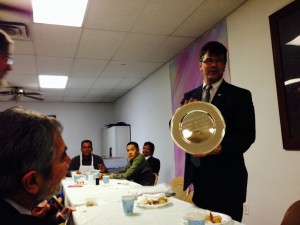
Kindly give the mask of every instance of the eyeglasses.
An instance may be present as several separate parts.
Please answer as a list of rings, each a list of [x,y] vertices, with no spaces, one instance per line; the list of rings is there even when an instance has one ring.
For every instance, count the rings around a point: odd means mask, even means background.
[[[220,58],[208,58],[199,62],[202,62],[210,66],[214,64],[215,63],[220,63],[224,64],[226,63],[226,59]]]
[[[1,52],[0,51],[0,55],[5,59],[7,64],[12,65],[13,63],[13,57],[12,57],[5,53]]]

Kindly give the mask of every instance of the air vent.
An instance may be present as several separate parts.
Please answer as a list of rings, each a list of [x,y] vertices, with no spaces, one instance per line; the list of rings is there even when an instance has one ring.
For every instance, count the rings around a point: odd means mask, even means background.
[[[4,21],[0,21],[0,29],[4,30],[7,34],[9,34],[13,39],[26,40],[30,40],[29,30],[27,25],[25,23],[15,22]]]

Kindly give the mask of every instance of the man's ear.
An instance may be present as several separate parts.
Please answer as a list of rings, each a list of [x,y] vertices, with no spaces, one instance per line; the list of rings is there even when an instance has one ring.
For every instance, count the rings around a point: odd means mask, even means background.
[[[200,71],[204,72],[203,71],[202,66],[202,62],[199,62],[199,67]]]
[[[36,194],[39,190],[39,183],[40,177],[39,179],[37,171],[30,171],[24,175],[21,182],[24,189],[28,192],[32,194]]]

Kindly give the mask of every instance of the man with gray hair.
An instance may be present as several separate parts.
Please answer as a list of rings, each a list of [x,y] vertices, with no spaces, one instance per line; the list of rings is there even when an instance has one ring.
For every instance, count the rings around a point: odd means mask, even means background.
[[[12,51],[13,49],[14,43],[10,36],[6,33],[4,31],[0,30],[0,87],[4,86],[6,85],[6,81],[5,76],[6,75],[8,71],[12,70],[12,66],[13,60],[11,56]]]
[[[0,210],[1,224],[28,225],[53,225],[58,223],[56,215],[52,216],[43,215],[39,217],[32,213],[38,204],[59,192],[61,180],[65,177],[70,161],[70,159],[66,152],[67,148],[62,137],[62,126],[55,118],[47,116],[37,112],[18,107],[12,107],[0,113]]]

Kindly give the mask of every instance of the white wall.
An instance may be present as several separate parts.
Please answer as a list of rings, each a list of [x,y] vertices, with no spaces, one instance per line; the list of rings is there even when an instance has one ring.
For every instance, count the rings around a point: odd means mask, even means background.
[[[169,67],[166,65],[131,91],[117,102],[114,106],[115,117],[120,121],[121,121],[131,124],[131,140],[138,143],[142,152],[144,142],[149,141],[153,142],[155,146],[154,156],[160,159],[161,163],[161,168],[158,182],[160,183],[164,182],[169,183],[175,175],[175,172],[173,144],[169,130],[169,121],[172,115],[171,108],[171,94],[169,74]]]
[[[256,142],[245,155],[249,176],[248,195],[247,200],[250,207],[250,216],[244,216],[244,223],[249,224],[280,224],[284,214],[289,205],[300,198],[300,178],[299,174],[300,168],[300,152],[296,151],[287,151],[282,148],[282,142],[276,88],[269,23],[269,16],[289,3],[291,0],[250,0],[243,6],[228,18],[228,32],[231,78],[232,83],[245,87],[252,91],[256,114],[257,136]]]
[[[300,178],[299,174],[300,168],[300,152],[283,150],[282,143],[274,71],[269,24],[268,16],[292,1],[288,0],[250,0],[227,18],[231,83],[248,89],[252,92],[256,115],[257,139],[245,156],[249,176],[247,201],[249,205],[250,215],[244,215],[243,222],[248,225],[261,225],[280,224],[286,210],[290,204],[299,199],[300,193]],[[147,140],[153,141],[157,147],[156,156],[161,159],[163,167],[160,182],[168,182],[174,175],[165,172],[166,167],[173,170],[174,158],[169,130],[167,128],[167,123],[171,115],[171,106],[169,74],[168,67],[164,67],[134,89],[129,94],[122,98],[115,104],[116,116],[123,119],[132,124],[132,139],[141,144]],[[220,188],[225,184],[220,184]]]
[[[83,103],[66,103],[44,102],[22,102],[18,105],[50,115],[56,115],[57,119],[62,122],[64,128],[63,133],[63,137],[68,148],[68,154],[72,157],[80,153],[81,140],[88,139],[92,140],[95,154],[100,154],[101,130],[106,124],[112,123],[112,104],[105,104]],[[17,103],[1,102],[0,107],[0,111],[5,109],[16,105]]]

